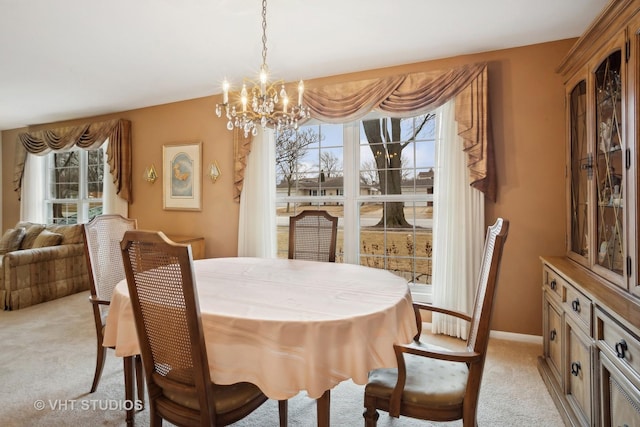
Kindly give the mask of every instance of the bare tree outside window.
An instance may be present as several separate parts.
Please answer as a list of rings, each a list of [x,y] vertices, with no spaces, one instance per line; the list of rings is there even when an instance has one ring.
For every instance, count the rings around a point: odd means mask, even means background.
[[[291,197],[291,191],[295,182],[301,171],[300,161],[306,154],[310,145],[315,144],[320,142],[322,138],[313,128],[306,128],[298,130],[289,129],[279,132],[276,137],[276,165],[287,185],[287,195]],[[288,213],[290,208],[288,203],[286,213]]]
[[[329,151],[323,151],[320,155],[320,170],[325,174],[325,178],[329,178],[336,177],[341,175],[342,166],[342,162],[340,158],[333,153]]]
[[[421,119],[416,127],[412,129],[412,133],[407,139],[402,139],[401,118],[386,118],[366,120],[362,122],[366,137],[375,160],[380,192],[385,195],[401,194],[402,174],[402,150],[413,142],[424,126],[431,120],[435,120],[435,114],[426,114]],[[405,219],[404,202],[389,202],[384,204],[381,218],[377,226],[391,228],[403,228],[412,226]]]

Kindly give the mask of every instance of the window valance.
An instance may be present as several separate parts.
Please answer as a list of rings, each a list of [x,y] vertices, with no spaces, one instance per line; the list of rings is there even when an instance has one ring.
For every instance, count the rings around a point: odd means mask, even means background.
[[[14,173],[14,191],[20,193],[26,158],[28,153],[36,155],[45,155],[52,151],[65,151],[77,147],[88,150],[98,148],[108,139],[109,143],[106,152],[109,169],[118,196],[132,204],[132,159],[131,122],[123,119],[117,119],[109,121],[89,123],[78,126],[19,133],[16,148],[16,157]]]
[[[442,71],[430,71],[336,84],[305,90],[304,101],[311,111],[311,117],[329,123],[342,123],[360,119],[372,111],[382,112],[392,117],[408,117],[433,111],[454,97],[456,101],[456,120],[458,124],[458,134],[463,140],[463,149],[466,153],[470,185],[483,192],[488,199],[496,201],[496,177],[492,142],[490,138],[488,126],[488,86],[487,65],[483,63],[466,65]],[[242,188],[246,158],[251,148],[251,137],[245,138],[236,132],[234,135],[235,161],[234,197],[238,202]]]
[[[470,179],[470,185],[484,193],[491,200],[495,201],[496,189],[492,142],[489,137],[487,101],[488,89],[487,65],[483,63],[466,65],[446,70],[422,72],[330,85],[305,91],[304,100],[311,111],[311,116],[324,122],[339,123],[357,120],[362,118],[371,111],[381,112],[392,117],[409,117],[433,111],[455,97],[456,103],[456,120],[458,124],[458,134],[463,139]]]

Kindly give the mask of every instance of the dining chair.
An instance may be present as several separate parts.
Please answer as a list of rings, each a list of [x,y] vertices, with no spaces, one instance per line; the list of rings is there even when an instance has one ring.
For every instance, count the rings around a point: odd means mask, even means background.
[[[488,229],[484,245],[481,266],[476,285],[476,296],[472,315],[420,303],[414,303],[418,332],[411,344],[394,344],[398,367],[374,370],[370,374],[364,395],[364,415],[366,427],[375,427],[379,416],[377,409],[385,411],[391,416],[397,418],[401,415],[422,420],[437,421],[449,421],[462,419],[463,427],[477,427],[477,405],[488,343],[493,303],[504,243],[507,237],[509,221],[499,218]],[[470,322],[465,351],[453,351],[421,341],[422,324],[420,309],[453,316]]]
[[[90,285],[90,301],[92,305],[97,338],[97,353],[94,377],[90,392],[95,392],[101,377],[106,357],[106,350],[103,344],[104,329],[113,290],[117,283],[125,279],[125,275],[120,248],[120,243],[126,230],[137,229],[137,220],[123,217],[117,214],[104,214],[95,217],[83,226],[83,239]],[[144,403],[144,382],[141,359],[138,355],[135,359],[135,373],[139,400]],[[126,382],[131,380],[128,376],[129,369],[125,368],[128,359],[124,358]]]
[[[120,245],[142,358],[149,397],[150,426],[161,426],[164,419],[178,426],[207,425],[221,426],[233,423],[247,416],[266,401],[267,397],[256,385],[246,382],[224,385],[214,384],[211,379],[192,260],[191,246],[172,242],[161,232],[135,230],[126,232]],[[281,427],[287,426],[287,400],[279,401],[279,421]]]
[[[331,215],[326,210],[305,210],[294,216],[290,217],[289,222],[289,240],[288,259],[297,259],[330,262],[335,262],[337,230],[338,218]]]

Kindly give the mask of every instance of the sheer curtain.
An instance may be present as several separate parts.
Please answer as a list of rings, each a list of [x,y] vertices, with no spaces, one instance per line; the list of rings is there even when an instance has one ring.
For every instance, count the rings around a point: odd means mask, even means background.
[[[458,135],[455,117],[455,101],[451,100],[438,109],[437,115],[438,119],[437,134],[438,145],[434,186],[433,257],[433,304],[441,307],[469,313],[475,294],[475,285],[482,254],[485,228],[484,213],[484,194],[469,185],[468,171],[466,166],[465,153],[461,150],[462,140]],[[432,331],[465,339],[468,332],[466,321],[437,313],[432,313]]]
[[[103,167],[104,167],[103,180],[103,192],[102,196],[103,202],[102,214],[119,214],[126,218],[128,217],[128,202],[117,195],[117,187],[112,176],[109,172],[110,167],[106,153],[109,142],[108,139],[101,148],[105,153]]]
[[[263,131],[260,127],[258,133],[253,139],[251,152],[248,156],[244,179],[244,185],[240,200],[239,228],[238,237],[238,256],[251,256],[267,258],[275,258],[277,253],[277,236],[275,212],[275,132],[269,128]]]
[[[23,188],[30,189],[27,191],[23,191],[21,195],[20,204],[20,220],[43,224],[46,222],[43,205],[45,197],[45,175],[46,157],[28,154],[25,162],[23,180],[22,179]]]

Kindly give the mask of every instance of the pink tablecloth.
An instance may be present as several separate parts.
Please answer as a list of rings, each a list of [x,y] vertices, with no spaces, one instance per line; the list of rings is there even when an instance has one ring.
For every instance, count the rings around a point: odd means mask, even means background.
[[[416,328],[411,297],[405,280],[387,271],[355,265],[279,259],[237,258],[219,258],[194,261],[195,273],[212,380],[222,385],[246,381],[256,384],[271,399],[289,399],[305,389],[311,398],[316,398],[350,377],[356,384],[366,384],[369,370],[382,367],[396,367],[396,361],[392,344],[409,342],[416,333]],[[114,291],[103,342],[104,346],[115,346],[116,356],[131,356],[139,351],[126,282],[120,282]]]

